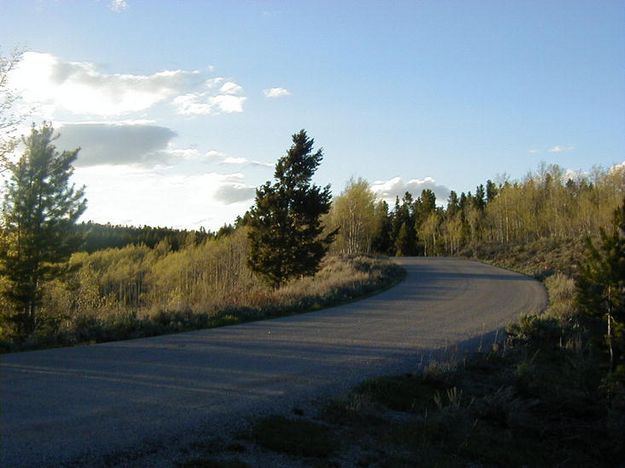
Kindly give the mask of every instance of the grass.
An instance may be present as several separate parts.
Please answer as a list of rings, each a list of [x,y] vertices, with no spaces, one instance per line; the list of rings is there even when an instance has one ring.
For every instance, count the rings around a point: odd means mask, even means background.
[[[460,252],[461,256],[473,257],[490,264],[532,276],[541,281],[557,273],[563,274],[569,277],[574,277],[576,273],[576,265],[584,251],[582,239],[552,239],[546,238],[530,242],[504,245],[500,243],[483,243],[473,248],[469,247]]]
[[[625,456],[623,434],[625,423],[622,401],[609,401],[600,387],[601,376],[587,356],[566,348],[545,349],[517,341],[505,343],[488,352],[474,354],[462,360],[434,363],[417,373],[379,377],[365,381],[340,398],[319,403],[316,411],[294,412],[300,416],[270,416],[255,420],[251,430],[241,439],[248,445],[245,454],[237,453],[237,461],[244,460],[252,465],[270,463],[278,455],[284,465],[405,467],[420,466],[504,466],[508,467],[541,466],[620,466]],[[532,334],[537,327],[533,326],[525,334]]]

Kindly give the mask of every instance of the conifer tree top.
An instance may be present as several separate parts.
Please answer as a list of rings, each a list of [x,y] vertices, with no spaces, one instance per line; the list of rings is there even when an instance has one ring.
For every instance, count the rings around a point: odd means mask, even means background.
[[[293,144],[287,152],[287,154],[278,160],[275,170],[274,177],[283,182],[288,182],[288,185],[299,186],[308,182],[312,177],[323,158],[323,149],[319,149],[313,154],[314,138],[309,138],[305,130],[301,129],[298,133],[292,135]]]

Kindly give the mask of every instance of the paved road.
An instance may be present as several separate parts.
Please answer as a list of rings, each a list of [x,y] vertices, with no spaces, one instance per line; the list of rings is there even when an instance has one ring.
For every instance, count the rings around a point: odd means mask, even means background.
[[[0,466],[31,466],[76,461],[89,465],[105,456],[143,447],[147,450],[232,426],[254,413],[289,411],[293,404],[321,396],[339,393],[364,378],[385,372],[414,369],[422,358],[442,349],[476,347],[480,336],[497,329],[523,313],[541,310],[547,300],[543,287],[529,278],[472,261],[438,258],[403,258],[398,261],[409,271],[406,280],[395,288],[366,300],[317,312],[236,326],[106,344],[12,354],[0,357]]]

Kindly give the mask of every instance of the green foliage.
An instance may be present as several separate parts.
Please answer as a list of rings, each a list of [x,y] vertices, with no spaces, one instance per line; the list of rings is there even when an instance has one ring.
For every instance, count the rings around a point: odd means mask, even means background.
[[[247,265],[248,245],[246,228],[240,228],[226,237],[209,239],[198,245],[191,243],[176,252],[158,245],[153,250],[144,245],[98,251],[90,254],[83,252],[72,254],[63,276],[43,282],[37,332],[25,343],[11,342],[5,323],[0,322],[0,347],[22,349],[116,340],[213,327],[301,312],[348,301],[390,286],[403,278],[403,270],[387,260],[365,257],[326,256],[315,276],[295,279],[275,291],[265,288]],[[6,280],[0,276],[0,290],[10,288]],[[0,295],[0,307],[4,307],[3,299]]]
[[[312,275],[318,270],[320,262],[326,253],[334,238],[334,232],[321,236],[324,228],[320,218],[329,212],[331,204],[330,186],[322,187],[312,184],[311,180],[323,157],[322,150],[313,151],[314,140],[308,137],[305,131],[292,135],[293,144],[285,156],[279,159],[275,169],[275,183],[268,182],[257,189],[255,205],[250,212],[249,226],[250,252],[248,262],[251,269],[271,287],[276,288],[293,278]]]
[[[445,361],[416,374],[381,377],[369,380],[356,387],[349,396],[329,403],[321,412],[323,419],[342,435],[343,456],[357,454],[377,466],[561,466],[574,459],[584,466],[618,466],[623,454],[622,430],[625,419],[623,413],[610,412],[599,388],[600,379],[587,356],[576,351],[555,346],[540,346],[544,350],[528,358],[525,346],[518,343],[513,347],[503,348],[489,353],[472,355],[457,363]],[[374,418],[368,399],[374,401],[378,408]]]
[[[622,373],[625,369],[625,200],[620,209],[615,212],[614,216],[613,225],[609,233],[601,228],[599,244],[595,246],[591,240],[587,238],[586,249],[586,256],[580,264],[580,270],[578,280],[578,300],[581,310],[592,320],[605,322],[604,332],[597,335],[604,337],[605,343],[609,357],[609,365],[611,373],[618,368]]]
[[[11,282],[6,295],[15,308],[9,318],[14,322],[18,336],[25,336],[33,332],[37,326],[37,310],[41,302],[42,282],[58,273],[59,264],[65,261],[81,240],[75,231],[75,223],[86,208],[83,188],[77,189],[69,182],[73,171],[72,163],[76,160],[78,150],[58,152],[53,144],[55,138],[53,128],[45,123],[39,130],[33,126],[30,136],[24,139],[26,150],[17,163],[10,165],[10,178],[7,184],[3,210],[3,224],[4,230],[0,252],[1,273]]]

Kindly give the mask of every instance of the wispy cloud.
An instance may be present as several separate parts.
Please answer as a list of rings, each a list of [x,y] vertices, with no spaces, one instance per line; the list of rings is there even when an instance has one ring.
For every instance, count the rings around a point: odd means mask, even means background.
[[[233,165],[244,164],[248,162],[249,161],[245,158],[241,157],[225,157],[222,162],[224,164],[235,164]]]
[[[274,87],[272,88],[264,89],[263,92],[266,98],[276,98],[289,96],[292,94],[291,93],[288,89],[280,87]]]
[[[128,4],[126,0],[111,0],[110,5],[109,5],[111,10],[115,12],[120,12],[125,10],[128,8]]]
[[[550,153],[560,153],[574,151],[575,147],[571,145],[557,145],[552,147],[547,150]]]

